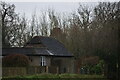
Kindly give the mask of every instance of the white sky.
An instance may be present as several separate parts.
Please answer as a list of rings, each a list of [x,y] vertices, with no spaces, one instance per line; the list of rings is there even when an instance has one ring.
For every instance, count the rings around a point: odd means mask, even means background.
[[[11,2],[16,5],[16,12],[20,13],[21,14],[25,13],[27,17],[28,16],[31,16],[35,11],[36,13],[36,14],[40,15],[40,13],[48,10],[49,9],[53,9],[56,11],[54,12],[61,13],[71,13],[72,11],[76,11],[79,5],[76,1],[75,3],[70,2],[64,3],[66,2]]]
[[[77,11],[77,9],[79,6],[79,2],[82,4],[86,2],[87,2],[87,5],[91,6],[95,6],[97,2],[104,1],[110,1],[114,2],[115,1],[120,1],[118,0],[1,0],[12,4],[15,4],[16,8],[15,9],[16,13],[20,13],[22,15],[24,12],[25,14],[28,18],[32,16],[31,15],[36,11],[36,14],[39,15],[40,15],[41,11],[43,12],[48,10],[50,8],[55,10],[55,12],[62,13],[66,13],[68,14],[74,11]]]
[[[118,0],[3,0],[1,1],[14,2],[95,2],[102,1],[106,2],[111,1],[109,2],[120,1]]]
[[[61,14],[66,13],[64,14],[69,14],[75,11],[77,11],[77,10],[79,6],[79,2],[10,2],[11,4],[15,4],[16,7],[15,10],[16,13],[20,13],[20,15],[24,15],[22,14],[25,13],[26,17],[31,18],[31,16],[35,11],[38,16],[39,16],[41,12],[47,11],[49,9],[54,9],[55,11],[56,12]],[[91,5],[95,5],[96,2],[87,2],[87,4]],[[83,2],[80,3],[83,4]]]

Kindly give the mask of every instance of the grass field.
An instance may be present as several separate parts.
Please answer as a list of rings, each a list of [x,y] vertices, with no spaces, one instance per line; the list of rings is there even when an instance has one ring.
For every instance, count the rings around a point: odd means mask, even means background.
[[[34,75],[20,76],[8,77],[4,77],[4,79],[7,78],[30,78],[28,79],[32,78],[30,79],[35,78],[86,78],[91,79],[89,78],[94,79],[92,78],[96,79],[94,78],[99,79],[106,78],[104,76],[100,75],[88,75],[74,74],[36,74],[38,75]]]

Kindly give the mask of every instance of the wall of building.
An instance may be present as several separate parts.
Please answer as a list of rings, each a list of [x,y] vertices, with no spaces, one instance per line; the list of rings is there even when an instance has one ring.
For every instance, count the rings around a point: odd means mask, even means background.
[[[70,57],[46,57],[46,63],[47,65],[45,66],[58,67],[59,70],[57,71],[60,73],[74,73],[74,58]],[[30,61],[31,59],[30,65],[33,66],[41,66],[41,61],[40,57],[42,56],[29,56]]]
[[[33,66],[41,66],[41,56],[29,56],[30,61],[30,65]],[[50,61],[50,57],[46,57],[46,66],[50,66],[51,62]]]
[[[51,64],[51,65],[59,67],[59,73],[74,73],[74,59],[70,57],[54,57],[52,61],[54,62],[50,62],[55,64]],[[58,62],[57,63],[57,61],[58,61]]]
[[[61,66],[63,67],[61,67],[62,73],[74,73],[74,65],[73,58],[62,58],[62,62]]]

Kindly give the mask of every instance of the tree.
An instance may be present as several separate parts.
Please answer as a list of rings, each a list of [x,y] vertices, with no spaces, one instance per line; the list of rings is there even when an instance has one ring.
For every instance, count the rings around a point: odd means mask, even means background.
[[[69,42],[70,46],[71,46],[73,47],[69,47],[72,52],[73,54],[74,52],[75,57],[78,58],[81,56],[90,55],[91,55],[92,51],[92,45],[90,44],[92,44],[91,40],[92,42],[92,37],[90,27],[89,27],[91,23],[91,13],[90,15],[91,11],[90,12],[89,7],[84,6],[80,5],[78,9],[78,12],[77,13],[73,13],[71,17],[69,19],[70,26],[69,31]]]
[[[40,18],[40,26],[42,27],[39,27],[41,32],[41,35],[44,36],[49,36],[49,32],[48,34],[50,27],[48,27],[47,14],[46,12],[42,12],[42,16]]]
[[[56,11],[52,10],[49,9],[48,13],[50,21],[50,26],[52,30],[53,28],[58,27],[59,23],[58,22],[57,15],[56,17],[55,12]]]
[[[19,15],[15,13],[15,6],[13,3],[12,5],[10,4],[4,3],[6,2],[1,2],[0,9],[1,9],[0,12],[1,17],[1,21],[2,25],[1,23],[2,29],[2,47],[23,47],[24,43],[26,43],[30,37],[30,33],[28,28],[28,24],[29,25],[27,20],[25,16],[25,13],[23,16],[19,16]]]
[[[105,62],[108,66],[108,77],[110,77],[115,78],[116,76],[117,75],[112,73],[115,73],[117,72],[116,64],[119,63],[116,61],[118,61],[117,59],[119,58],[117,58],[119,50],[118,49],[118,41],[119,43],[118,39],[119,41],[118,37],[119,29],[118,31],[119,27],[119,23],[120,15],[119,17],[120,11],[120,5],[119,7],[120,2],[116,2],[112,3],[108,2],[109,3],[102,2],[100,3],[99,4],[99,5],[95,7],[94,11],[95,15],[94,22],[92,22],[98,25],[96,25],[97,29],[96,27],[97,34],[96,38],[97,42],[96,41],[97,47],[96,47],[99,53],[100,52],[98,55],[103,59],[105,60]]]
[[[20,18],[21,17],[17,17],[15,28],[13,30],[14,37],[13,41],[15,45],[13,46],[21,47],[25,46],[23,45],[28,41],[30,34],[29,36],[28,26],[27,22],[28,22],[25,16],[25,14]],[[16,28],[18,29],[15,29]]]
[[[22,54],[11,54],[9,55],[8,55],[2,58],[3,67],[22,67],[29,66],[29,58],[26,56]]]
[[[65,18],[62,19],[60,15],[61,14],[57,15],[57,14],[54,10],[50,10],[49,8],[48,14],[50,23],[49,24],[50,29],[49,27],[50,31],[50,36],[58,40],[66,46],[67,46],[66,42],[67,43],[65,30],[66,26],[66,23],[64,22],[68,22],[63,20],[67,18],[64,17],[66,16],[62,16]]]
[[[36,21],[35,17],[36,19],[35,14],[33,14],[32,17],[30,25],[30,36],[31,38],[30,39],[34,37],[35,35],[36,22]]]
[[[2,46],[5,47],[10,47],[11,45],[9,42],[10,38],[12,37],[8,35],[11,34],[11,26],[14,25],[14,20],[16,17],[16,13],[14,12],[15,6],[16,5],[11,4],[13,5],[7,4],[4,2],[0,2],[0,10],[1,8],[0,12],[1,16],[1,20],[2,24],[1,22],[2,30]]]

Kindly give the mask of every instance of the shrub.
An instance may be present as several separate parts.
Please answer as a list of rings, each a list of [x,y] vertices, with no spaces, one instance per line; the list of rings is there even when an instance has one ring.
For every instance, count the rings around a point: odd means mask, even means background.
[[[20,54],[11,54],[9,55],[2,58],[3,65],[2,63],[3,67],[24,67],[29,65],[29,59],[26,55]]]

